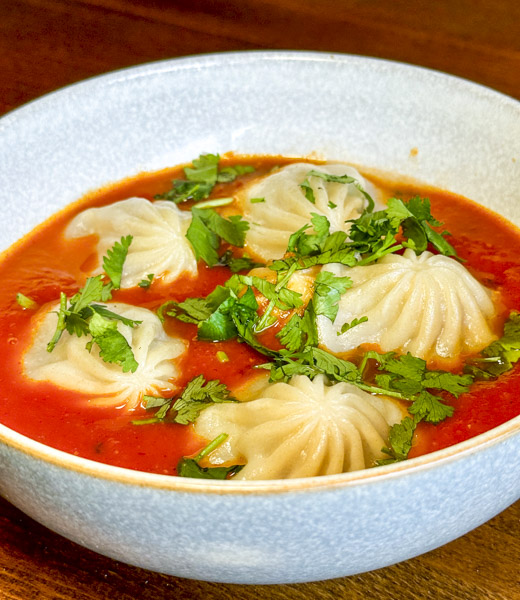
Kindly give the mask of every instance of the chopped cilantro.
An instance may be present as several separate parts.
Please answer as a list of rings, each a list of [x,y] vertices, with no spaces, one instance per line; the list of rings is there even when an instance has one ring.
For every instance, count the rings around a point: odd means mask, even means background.
[[[119,289],[121,282],[123,266],[127,256],[129,248],[133,238],[131,235],[129,235],[121,238],[120,242],[115,242],[112,248],[107,249],[107,254],[103,259],[103,267],[104,271],[109,278],[114,289]]]
[[[242,469],[244,465],[234,465],[227,467],[201,467],[198,463],[212,452],[228,438],[228,434],[222,433],[213,440],[205,447],[193,458],[183,457],[179,462],[177,466],[177,475],[183,477],[189,477],[203,479],[207,479],[224,480],[236,474]]]
[[[119,364],[122,368],[123,372],[135,372],[138,366],[134,356],[132,350],[124,336],[117,330],[117,324],[115,320],[109,320],[101,316],[98,312],[94,312],[89,320],[88,325],[89,331],[92,337],[92,341],[99,347],[99,356],[106,362]]]
[[[239,257],[234,257],[232,250],[227,250],[224,254],[220,256],[218,264],[228,266],[233,273],[237,273],[244,270],[251,270],[258,267],[263,267],[266,265],[263,263],[259,263],[255,261],[245,254]]]
[[[110,299],[112,291],[120,285],[122,270],[129,246],[132,240],[132,236],[125,236],[108,251],[103,263],[110,281],[107,283],[103,275],[88,278],[82,288],[68,300],[65,294],[61,291],[57,325],[52,338],[47,345],[48,352],[52,352],[59,341],[64,331],[79,337],[85,335],[91,338],[85,347],[90,351],[94,342],[98,347],[101,358],[106,362],[119,364],[125,372],[135,372],[138,366],[130,346],[124,337],[117,329],[117,320],[132,328],[141,322],[129,319],[115,313],[97,302],[104,302]]]
[[[213,403],[232,402],[236,400],[230,396],[230,392],[226,385],[222,384],[217,380],[206,381],[203,375],[199,375],[189,382],[179,398],[175,402],[172,407],[177,413],[174,419],[176,423],[187,424],[196,420],[202,410]]]
[[[16,300],[19,306],[20,306],[25,309],[34,309],[38,308],[38,304],[35,301],[21,293],[17,293],[16,296]]]
[[[512,368],[514,364],[520,359],[520,313],[513,311],[509,316],[508,320],[505,322],[503,336],[499,339],[493,342],[481,351],[480,356],[468,360],[465,366],[465,371],[479,380],[484,380],[493,379]]]
[[[214,187],[218,183],[227,183],[233,181],[238,176],[254,171],[254,167],[246,165],[236,165],[219,169],[220,156],[217,154],[201,154],[198,159],[193,160],[191,166],[183,168],[186,179],[177,179],[172,181],[172,188],[163,194],[154,196],[157,199],[169,200],[179,204],[188,201],[198,202],[204,200],[209,197]]]
[[[154,274],[149,274],[138,283],[139,288],[148,289],[151,285],[152,283],[154,278]]]
[[[239,215],[232,216],[228,219],[220,215],[212,209],[199,209],[194,207],[192,210],[192,220],[188,229],[186,236],[193,248],[197,260],[201,259],[210,266],[214,266],[219,264],[219,258],[218,251],[222,239],[236,247],[243,247],[245,240],[245,233],[249,228],[249,224]]]
[[[360,324],[368,321],[368,318],[365,316],[362,317],[353,319],[349,324],[348,322],[343,324],[340,330],[337,334],[338,336],[343,334],[347,332],[347,331]]]
[[[232,402],[237,401],[230,394],[229,388],[218,380],[206,381],[203,375],[198,375],[189,382],[179,396],[168,398],[149,396],[143,396],[146,410],[158,409],[153,418],[133,421],[136,425],[157,423],[167,421],[182,424],[187,424],[196,420],[202,410],[215,403]]]

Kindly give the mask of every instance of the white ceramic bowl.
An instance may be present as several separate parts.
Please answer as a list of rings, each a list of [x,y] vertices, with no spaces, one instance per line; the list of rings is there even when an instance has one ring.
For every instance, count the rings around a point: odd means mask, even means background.
[[[305,156],[311,153],[407,176],[471,197],[519,224],[520,106],[516,101],[479,86],[446,75],[401,64],[349,56],[310,53],[260,52],[201,56],[157,63],[109,74],[54,93],[9,114],[0,121],[0,152],[3,183],[0,187],[1,247],[5,248],[47,216],[90,190],[130,175],[188,161],[205,151]],[[299,582],[343,576],[382,567],[428,551],[463,534],[500,512],[520,496],[520,421],[520,416],[500,427],[449,449],[396,465],[356,473],[299,480],[255,482],[189,480],[135,472],[88,461],[51,449],[0,425],[0,493],[19,508],[53,530],[93,550],[134,565],[184,577],[239,583]]]

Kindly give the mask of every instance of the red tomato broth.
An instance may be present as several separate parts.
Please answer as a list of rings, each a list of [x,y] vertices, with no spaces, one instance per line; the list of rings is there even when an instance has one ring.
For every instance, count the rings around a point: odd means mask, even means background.
[[[74,240],[64,240],[63,231],[70,218],[89,206],[100,206],[136,195],[152,199],[154,195],[169,189],[171,179],[183,175],[179,167],[152,174],[144,174],[90,194],[51,219],[5,253],[0,268],[3,285],[0,291],[0,357],[4,366],[0,374],[0,423],[45,444],[85,458],[138,470],[174,475],[177,462],[183,456],[195,453],[204,443],[193,434],[191,428],[174,424],[134,425],[133,420],[150,416],[143,408],[130,412],[120,408],[92,406],[87,396],[61,389],[49,383],[27,381],[22,374],[22,353],[30,341],[30,317],[34,311],[21,309],[15,301],[16,292],[22,292],[41,305],[58,301],[60,290],[70,296],[84,284],[87,270],[96,265],[95,236]],[[520,308],[520,233],[510,224],[471,201],[440,191],[408,186],[404,189],[403,198],[419,193],[431,199],[433,213],[452,234],[450,240],[468,268],[487,286],[500,292],[504,305],[500,320],[504,320],[511,309]],[[477,383],[469,393],[454,401],[455,416],[436,426],[419,424],[410,456],[416,456],[451,445],[499,425],[520,413],[520,398],[518,394],[520,368],[516,368],[497,382]],[[254,374],[253,366],[266,362],[265,358],[244,344],[231,341],[214,343],[197,341],[195,326],[168,319],[165,324],[167,332],[185,338],[190,350],[177,363],[180,375],[176,383],[180,389],[196,375],[202,374],[208,379],[218,379],[232,388]],[[146,290],[139,288],[114,292],[113,300],[155,309],[167,300],[181,301],[188,297],[204,296],[226,281],[231,274],[225,266],[212,269],[200,265],[198,278],[182,277],[168,285],[158,279]],[[268,159],[241,157],[240,162],[254,165],[261,174],[266,173],[276,164],[285,164],[292,161],[278,157]],[[214,190],[213,196],[229,196],[253,176],[248,175],[232,183]],[[223,363],[216,356],[223,351],[229,360]],[[275,330],[267,333],[275,346]],[[228,165],[238,161],[228,156]]]
[[[485,286],[500,293],[502,306],[496,320],[497,333],[500,337],[504,321],[512,310],[520,310],[520,231],[505,219],[472,201],[456,195],[430,188],[418,188],[413,185],[402,185],[398,192],[387,187],[387,197],[395,196],[407,198],[417,194],[430,199],[432,214],[444,224],[438,231],[448,230],[451,235],[448,239],[464,262],[464,266]],[[516,365],[512,371],[501,376],[498,381],[475,382],[470,391],[456,399],[452,397],[444,399],[455,407],[454,416],[436,425],[420,422],[417,428],[409,458],[426,454],[459,443],[504,423],[520,414],[520,365]]]

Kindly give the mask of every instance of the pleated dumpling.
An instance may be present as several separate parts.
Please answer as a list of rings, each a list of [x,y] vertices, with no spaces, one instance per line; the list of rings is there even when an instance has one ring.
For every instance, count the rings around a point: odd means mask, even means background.
[[[376,459],[384,456],[381,450],[387,444],[390,426],[402,420],[403,412],[399,405],[389,398],[369,394],[347,383],[330,384],[324,376],[317,376],[312,382],[307,376],[297,375],[287,383],[268,384],[255,399],[245,402],[213,405],[201,413],[195,425],[195,432],[209,440],[222,433],[228,433],[228,439],[209,456],[212,465],[245,461],[246,465],[233,479],[275,479],[318,476],[358,470],[373,466]]]
[[[348,275],[354,283],[340,299],[338,315],[333,323],[322,316],[318,317],[318,328],[321,343],[334,353],[348,351],[364,343],[377,344],[383,352],[392,351],[407,352],[426,360],[439,358],[454,359],[465,353],[478,352],[496,338],[489,326],[496,314],[492,293],[473,277],[469,271],[455,259],[426,252],[418,256],[410,248],[401,255],[389,254],[375,264],[355,267],[346,271],[340,265],[327,266],[327,270]],[[367,320],[338,335],[344,324],[363,317]]]
[[[250,228],[246,236],[246,245],[249,252],[264,261],[280,258],[284,255],[291,234],[311,221],[311,212],[326,216],[330,223],[332,232],[339,230],[349,230],[344,221],[357,218],[366,206],[366,198],[354,183],[347,184],[328,182],[318,176],[308,176],[310,171],[315,170],[325,174],[339,176],[346,175],[354,178],[362,187],[366,185],[363,178],[355,168],[342,164],[315,165],[308,163],[294,163],[250,185],[240,196],[244,218],[249,222]],[[307,198],[302,184],[307,181],[313,191],[314,203]]]
[[[184,272],[194,276],[197,271],[197,262],[191,246],[185,236],[191,221],[191,213],[180,211],[172,201],[159,201],[151,202],[146,199],[135,197],[101,207],[88,209],[78,214],[67,227],[65,234],[69,237],[80,237],[97,233],[99,238],[97,250],[99,260],[98,268],[92,274],[102,273],[102,258],[111,247],[124,236],[130,235],[134,236],[124,264],[121,284],[122,288],[134,287],[150,274],[167,282],[173,281]]]
[[[135,372],[123,372],[121,366],[103,361],[95,344],[90,352],[86,349],[87,337],[71,335],[65,331],[53,351],[49,353],[46,348],[55,331],[57,320],[56,305],[43,315],[37,315],[36,330],[32,344],[23,357],[24,374],[31,380],[51,382],[59,387],[94,396],[91,401],[97,404],[119,406],[125,405],[129,409],[135,408],[141,400],[143,394],[153,394],[170,395],[177,388],[173,382],[178,373],[173,360],[185,351],[185,343],[166,334],[158,317],[151,310],[120,303],[107,303],[107,308],[124,317],[142,322],[132,328],[118,321],[117,328],[131,347],[138,366]]]

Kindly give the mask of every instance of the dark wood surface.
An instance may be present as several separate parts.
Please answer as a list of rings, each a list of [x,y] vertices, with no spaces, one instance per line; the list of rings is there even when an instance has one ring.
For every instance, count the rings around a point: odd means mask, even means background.
[[[412,63],[452,73],[489,86],[520,100],[520,3],[516,0],[268,0],[188,0],[172,2],[165,0],[0,0],[0,114],[64,85],[111,70],[154,60],[207,52],[255,49],[299,49],[333,51],[380,57]],[[304,600],[309,599],[472,599],[520,600],[520,501],[470,534],[423,556],[378,571],[342,579],[306,584],[258,587],[217,584],[178,579],[130,567],[92,553],[48,531],[0,499],[0,600],[26,600],[245,599],[259,598]]]

